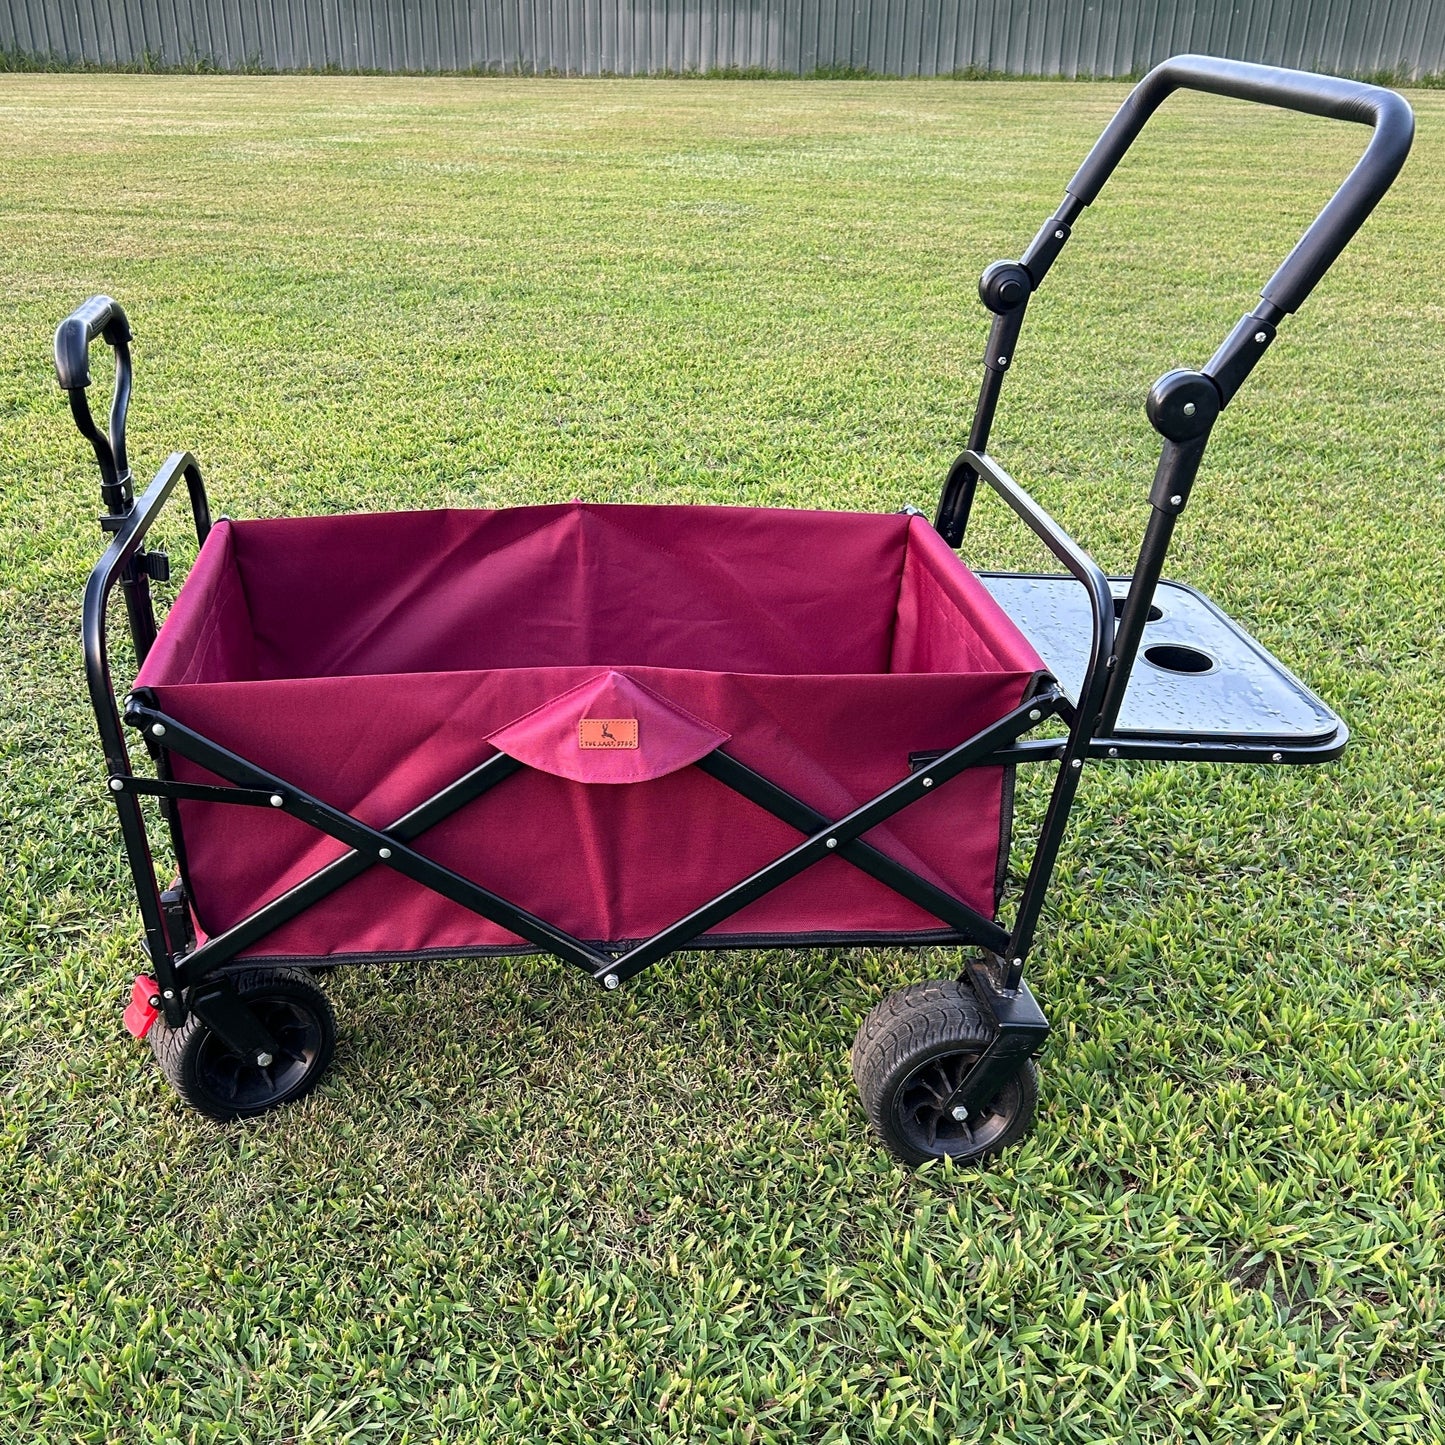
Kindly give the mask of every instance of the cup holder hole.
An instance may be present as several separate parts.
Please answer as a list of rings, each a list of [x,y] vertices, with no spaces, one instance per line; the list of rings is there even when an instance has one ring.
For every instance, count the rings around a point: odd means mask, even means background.
[[[1194,647],[1178,644],[1156,644],[1145,649],[1142,656],[1156,668],[1172,673],[1197,675],[1212,671],[1215,665],[1214,659],[1204,652]]]
[[[1164,615],[1162,609],[1152,603],[1148,609],[1145,622],[1154,622],[1160,620]],[[1114,597],[1113,602],[1114,613],[1116,620],[1122,618],[1126,601],[1125,597]]]

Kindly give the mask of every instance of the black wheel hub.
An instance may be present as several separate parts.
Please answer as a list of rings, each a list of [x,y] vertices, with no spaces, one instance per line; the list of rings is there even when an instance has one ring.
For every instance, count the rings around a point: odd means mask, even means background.
[[[983,1153],[1005,1134],[1017,1113],[1021,1099],[1017,1079],[1011,1079],[988,1104],[966,1119],[957,1119],[944,1106],[978,1058],[978,1054],[957,1052],[936,1055],[913,1070],[894,1097],[894,1121],[900,1136],[921,1154],[965,1158]]]
[[[208,1032],[197,1050],[195,1068],[197,1083],[220,1104],[233,1111],[254,1112],[269,1108],[300,1089],[322,1052],[324,1037],[320,1020],[300,1001],[284,997],[250,998],[246,1002],[276,1040],[278,1048],[271,1062],[263,1066],[253,1057],[238,1053],[213,1032]]]

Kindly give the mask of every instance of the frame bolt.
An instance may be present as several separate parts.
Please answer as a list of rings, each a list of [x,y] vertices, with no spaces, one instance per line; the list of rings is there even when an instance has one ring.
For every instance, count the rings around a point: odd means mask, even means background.
[[[615,973],[606,975],[603,980],[604,987],[608,990],[614,990],[618,988],[620,984],[620,979]]]
[[[256,1063],[263,1068],[268,1067],[274,1062],[273,1055],[265,1051],[257,1052],[256,1059]]]
[[[1283,762],[1283,755],[1277,751],[1271,754],[1271,761],[1276,763]]]
[[[1184,500],[1182,494],[1174,494],[1169,498],[1171,505],[1178,506],[1182,506]]]
[[[1185,416],[1193,416],[1196,411],[1196,405],[1192,402],[1186,402],[1182,409]]]
[[[1065,235],[1065,231],[1061,228],[1055,230],[1054,235],[1055,239],[1064,239]]]
[[[958,1105],[952,1111],[952,1116],[956,1121],[961,1122],[965,1121],[968,1116],[968,1110],[964,1105]]]
[[[172,999],[175,995],[173,989],[165,989],[162,996],[166,999]]]
[[[1007,365],[1009,359],[1007,355],[1000,355],[997,359],[999,365],[1003,366]]]
[[[835,849],[838,845],[838,839],[831,837],[826,840],[825,846],[830,849]]]
[[[1014,958],[1011,962],[1014,967],[1022,968],[1024,960],[1021,958]]]
[[[930,777],[925,777],[920,781],[923,788],[931,788],[934,784],[934,779]]]
[[[271,807],[279,808],[284,805],[284,800],[281,794],[272,794],[269,799]]]
[[[1082,767],[1082,759],[1076,758],[1071,761],[1071,768],[1078,769]]]
[[[1254,338],[1255,342],[1259,344],[1264,344],[1267,339],[1267,335],[1263,330],[1255,333]]]
[[[109,786],[111,790],[118,793],[124,791],[124,781],[119,777],[112,777],[109,782]]]
[[[1028,716],[1031,721],[1039,721],[1043,715],[1040,709],[1035,708],[1030,710]]]
[[[382,859],[389,859],[392,855],[391,849],[387,847],[383,847],[378,850],[378,856]]]
[[[157,723],[152,726],[151,731],[154,736],[159,737],[165,735],[166,729],[162,723]]]
[[[1117,758],[1119,755],[1119,751],[1117,747],[1110,747],[1108,750],[1108,756],[1111,758]]]

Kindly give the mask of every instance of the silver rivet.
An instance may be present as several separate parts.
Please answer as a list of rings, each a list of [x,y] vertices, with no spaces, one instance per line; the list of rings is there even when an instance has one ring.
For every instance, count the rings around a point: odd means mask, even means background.
[[[276,808],[281,808],[284,804],[284,800],[281,794],[272,794],[269,799],[270,805]]]
[[[620,986],[620,978],[615,974],[608,974],[603,978],[604,987],[608,990],[614,990]]]
[[[175,995],[174,990],[168,989],[164,990],[163,997],[166,999],[173,999]]]
[[[920,781],[923,788],[931,788],[935,781],[930,777],[925,777]]]
[[[1186,402],[1183,407],[1183,413],[1187,416],[1193,416],[1196,411],[1196,405],[1192,402]]]
[[[273,1062],[273,1055],[265,1051],[257,1052],[256,1061],[259,1066],[263,1068],[270,1066]]]
[[[1112,758],[1117,758],[1119,755],[1119,750],[1115,747],[1110,747],[1108,750],[1108,756]]]
[[[959,1105],[952,1110],[952,1116],[956,1121],[961,1122],[965,1121],[969,1115],[966,1106]]]
[[[1074,769],[1082,768],[1082,760],[1077,758],[1072,760],[1071,765]]]
[[[1011,961],[1013,967],[1021,968],[1023,965],[1023,958],[1015,958]]]
[[[1276,752],[1271,755],[1271,762],[1279,763],[1283,761],[1283,754]]]
[[[1169,499],[1171,504],[1175,506],[1181,506],[1183,502],[1182,494],[1174,494]]]
[[[1041,719],[1042,714],[1040,709],[1035,708],[1030,710],[1028,716],[1031,721],[1037,721]]]
[[[1255,333],[1254,338],[1255,342],[1259,344],[1264,344],[1267,339],[1267,335],[1263,330]]]
[[[387,859],[391,857],[392,853],[390,849],[386,847],[383,847],[378,850],[378,856],[382,859]]]
[[[163,724],[157,723],[153,725],[151,730],[153,735],[159,737],[165,735],[166,729]]]
[[[124,791],[124,781],[117,777],[110,780],[109,785],[111,790],[118,793]]]
[[[1065,238],[1065,233],[1063,229],[1056,229],[1054,234],[1055,238],[1061,240]]]
[[[838,839],[829,837],[826,841],[825,846],[830,849],[835,849],[838,845]]]

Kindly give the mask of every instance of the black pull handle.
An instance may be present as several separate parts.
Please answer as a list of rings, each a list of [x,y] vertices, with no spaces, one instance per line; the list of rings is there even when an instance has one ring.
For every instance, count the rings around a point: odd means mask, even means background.
[[[1374,130],[1363,156],[1261,292],[1262,298],[1281,313],[1295,313],[1395,180],[1410,149],[1414,130],[1413,112],[1403,97],[1383,87],[1305,72],[1197,55],[1182,55],[1159,64],[1135,87],[1080,167],[1066,191],[1081,207],[1091,203],[1158,106],[1177,89],[1191,89],[1371,126]]]
[[[67,317],[55,331],[54,356],[58,384],[67,391],[77,427],[92,445],[102,474],[102,501],[110,515],[119,516],[128,513],[133,497],[125,440],[126,419],[130,397],[132,372],[129,346],[133,334],[123,308],[114,299],[103,295],[90,298]],[[85,391],[91,383],[88,348],[97,335],[114,349],[116,360],[115,388],[110,410],[108,434],[100,432],[93,418]]]
[[[54,344],[55,364],[59,385],[66,390],[89,387],[91,380],[89,369],[89,343],[99,335],[112,347],[130,343],[132,334],[125,312],[119,304],[108,296],[100,295],[89,299],[68,316],[56,330]]]

